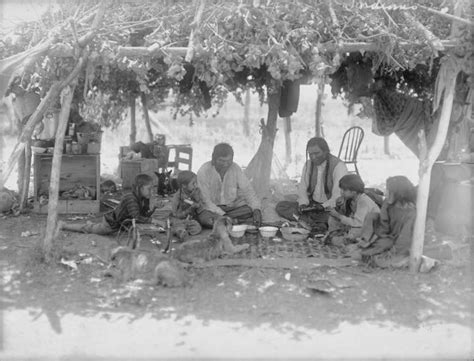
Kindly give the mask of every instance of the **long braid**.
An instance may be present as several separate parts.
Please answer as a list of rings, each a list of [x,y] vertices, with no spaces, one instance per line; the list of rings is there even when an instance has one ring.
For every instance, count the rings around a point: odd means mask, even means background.
[[[307,193],[310,195],[311,195],[313,191],[311,188],[313,172],[313,163],[311,160],[309,163],[309,177],[307,189]],[[308,150],[307,151],[308,147],[307,145],[306,154],[306,164],[308,164],[309,157]],[[306,169],[306,172],[308,172],[308,169]],[[306,176],[305,174],[304,176]]]
[[[326,157],[325,175],[324,186],[324,190],[327,197],[330,198],[327,196],[331,193],[328,187],[328,176],[330,163],[330,159],[329,154],[330,156],[329,152]]]
[[[316,145],[323,151],[327,152],[326,160],[325,173],[324,185],[324,189],[326,196],[331,193],[328,187],[328,181],[330,165],[329,163],[330,159],[330,151],[326,141],[320,137],[315,137],[310,139],[307,143],[306,150],[306,161],[308,161],[309,154],[308,151],[309,147]],[[314,190],[310,188],[312,184],[313,168],[314,166],[312,161],[310,161],[310,165],[309,169],[310,173],[309,177],[309,181],[307,189],[307,193],[311,195]]]

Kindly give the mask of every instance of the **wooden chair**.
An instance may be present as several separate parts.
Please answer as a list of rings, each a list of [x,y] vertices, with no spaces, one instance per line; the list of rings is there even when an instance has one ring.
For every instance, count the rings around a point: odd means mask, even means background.
[[[362,128],[358,126],[353,126],[347,130],[344,134],[340,147],[338,157],[340,159],[347,165],[349,164],[353,164],[356,172],[360,176],[357,165],[357,157],[360,146],[364,137],[364,132]]]

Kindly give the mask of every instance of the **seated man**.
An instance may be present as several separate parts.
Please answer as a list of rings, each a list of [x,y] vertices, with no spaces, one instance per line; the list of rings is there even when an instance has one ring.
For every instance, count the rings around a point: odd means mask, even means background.
[[[279,202],[276,207],[276,211],[280,216],[289,220],[295,220],[295,216],[306,222],[314,229],[321,231],[327,231],[328,214],[324,208],[335,207],[336,201],[340,194],[339,187],[339,182],[342,177],[348,173],[346,165],[339,159],[331,154],[327,143],[323,138],[315,137],[309,140],[306,147],[307,160],[303,168],[301,180],[298,189],[298,198],[297,202],[285,201]]]
[[[249,181],[239,166],[233,162],[233,157],[234,153],[232,147],[226,143],[220,143],[213,148],[212,160],[203,164],[197,173],[198,186],[202,194],[205,210],[198,214],[198,220],[202,226],[211,228],[215,220],[220,216],[228,216],[237,222],[252,219],[257,226],[260,226],[261,222],[260,202],[255,193]]]

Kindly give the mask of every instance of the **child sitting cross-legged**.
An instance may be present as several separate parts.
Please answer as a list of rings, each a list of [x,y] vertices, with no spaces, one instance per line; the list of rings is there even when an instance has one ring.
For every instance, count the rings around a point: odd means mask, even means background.
[[[178,190],[173,197],[171,203],[172,214],[171,221],[173,232],[182,242],[190,235],[193,236],[199,234],[203,228],[196,219],[198,214],[204,210],[201,193],[197,185],[197,175],[190,171],[182,171],[178,174],[177,181],[179,189]]]
[[[341,196],[336,202],[336,207],[328,209],[330,216],[328,222],[331,241],[334,245],[342,246],[353,241],[360,236],[365,219],[369,213],[379,213],[380,209],[377,205],[368,195],[364,193],[365,185],[361,178],[356,174],[349,174],[342,177],[339,182],[339,186],[341,191]]]
[[[351,256],[355,259],[361,259],[373,266],[377,266],[382,268],[403,266],[407,261],[409,254],[412,240],[414,224],[416,217],[416,187],[404,176],[395,176],[387,179],[386,183],[387,195],[381,209],[380,214],[373,214],[368,217],[364,223],[361,236],[358,243],[351,252]]]
[[[64,230],[103,235],[111,234],[116,232],[123,226],[127,226],[131,225],[131,220],[135,219],[136,223],[150,223],[158,225],[158,223],[154,222],[151,217],[156,208],[160,208],[162,206],[157,204],[150,211],[150,199],[152,198],[153,182],[152,177],[146,174],[138,174],[135,179],[132,192],[124,195],[119,205],[111,212],[104,214],[102,221],[99,223],[73,223],[59,222],[59,228]]]

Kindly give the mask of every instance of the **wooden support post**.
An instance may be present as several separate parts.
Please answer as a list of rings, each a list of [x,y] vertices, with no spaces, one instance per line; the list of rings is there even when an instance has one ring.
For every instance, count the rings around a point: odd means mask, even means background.
[[[34,129],[38,122],[42,119],[45,112],[51,105],[57,97],[61,89],[60,83],[54,83],[49,90],[46,96],[42,100],[34,112],[30,117],[27,123],[23,128],[18,142],[15,146],[10,156],[8,164],[5,171],[2,175],[2,179],[0,179],[0,188],[2,188],[8,179],[14,167],[24,150],[26,142],[30,140]]]
[[[284,120],[284,125],[285,145],[285,169],[290,164],[292,160],[291,133],[291,117],[285,117]]]
[[[315,134],[318,138],[323,136],[322,123],[321,115],[322,107],[322,100],[324,93],[324,81],[320,81],[318,84],[317,98],[315,116]]]
[[[51,260],[53,244],[56,234],[57,228],[58,208],[59,188],[61,167],[64,139],[68,122],[75,85],[64,87],[61,96],[61,110],[59,116],[59,122],[56,134],[54,150],[51,171],[51,175],[49,193],[48,213],[46,231],[43,243],[43,251],[47,262]]]
[[[274,87],[269,87],[268,94],[268,115],[266,125],[262,117],[261,124],[261,128],[262,136],[260,145],[256,153],[245,170],[246,175],[252,183],[254,189],[258,196],[263,197],[266,195],[269,190],[269,183],[270,179],[273,154],[273,147],[277,129],[276,127],[278,116],[278,111],[280,103],[281,91],[280,86],[276,89],[271,89]]]
[[[250,105],[251,101],[250,94],[250,89],[247,89],[245,93],[244,108],[243,127],[243,131],[245,136],[250,136]]]
[[[17,185],[18,191],[20,195],[23,193],[23,185],[25,166],[25,159],[26,143],[25,146],[23,150],[20,154],[17,163],[18,176],[17,177]]]
[[[18,160],[25,147],[26,142],[30,140],[35,127],[40,120],[42,119],[44,114],[58,97],[62,89],[74,79],[75,79],[81,70],[89,53],[89,50],[84,50],[82,56],[66,79],[60,82],[53,83],[46,96],[42,100],[27,122],[23,129],[19,138],[19,142],[15,146],[11,154],[7,167],[0,180],[0,188],[2,188],[13,170],[15,164]]]
[[[136,125],[136,99],[134,95],[130,95],[130,116],[131,120],[130,139],[130,146],[132,146],[136,141],[136,132],[137,134]]]
[[[417,210],[410,253],[410,272],[418,272],[420,267],[424,243],[428,200],[432,167],[442,150],[446,140],[452,114],[457,76],[461,68],[460,62],[465,60],[461,60],[455,55],[446,55],[438,72],[433,103],[435,112],[441,102],[441,98],[444,93],[442,108],[434,140],[429,150],[427,150],[425,134],[420,134],[420,156],[419,181],[417,195]],[[467,12],[470,4],[466,1],[461,1],[456,3],[454,11],[456,17]],[[454,38],[458,37],[462,29],[458,22],[454,21],[451,28],[451,34]]]
[[[448,131],[453,104],[457,71],[454,76],[451,76],[446,79],[447,83],[444,92],[444,98],[438,127],[435,139],[433,144],[429,150],[427,150],[426,139],[423,131],[420,135],[420,157],[419,180],[417,195],[417,211],[410,254],[410,270],[413,272],[418,272],[420,266],[424,243],[426,219],[432,166],[438,157],[444,145]]]
[[[383,137],[384,145],[384,154],[389,156],[391,155],[390,150],[390,138],[389,136],[385,136]]]
[[[147,103],[147,97],[145,93],[141,93],[141,99],[145,123],[149,139],[149,142],[153,142],[153,135],[150,122],[149,113]]]
[[[30,180],[31,174],[31,166],[32,156],[31,145],[31,141],[28,141],[25,145],[24,153],[25,155],[23,176],[22,185],[20,196],[20,212],[26,210],[29,191]]]

